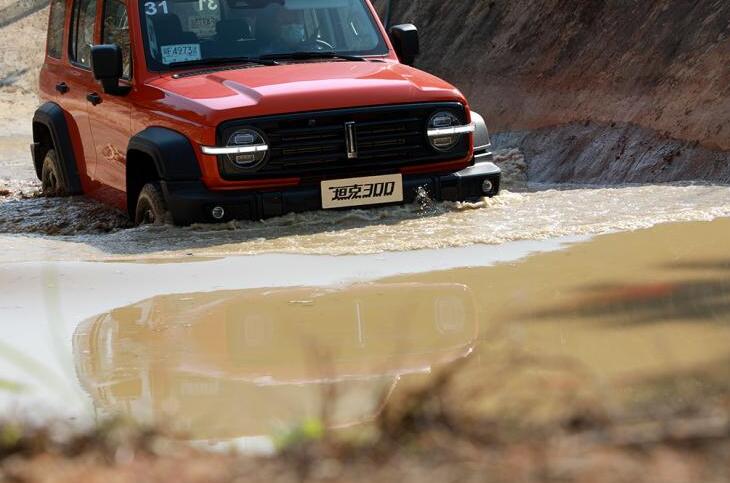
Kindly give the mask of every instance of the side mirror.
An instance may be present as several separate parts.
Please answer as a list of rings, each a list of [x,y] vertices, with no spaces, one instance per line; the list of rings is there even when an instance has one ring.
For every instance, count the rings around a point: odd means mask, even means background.
[[[95,79],[101,83],[105,93],[113,95],[126,95],[132,89],[128,86],[123,86],[118,83],[123,75],[123,57],[122,52],[119,46],[115,44],[109,44],[105,45],[96,45],[91,48],[91,68]]]
[[[389,34],[397,54],[401,62],[407,65],[413,65],[417,56],[420,52],[419,38],[417,28],[411,24],[404,24],[394,26],[390,29]]]

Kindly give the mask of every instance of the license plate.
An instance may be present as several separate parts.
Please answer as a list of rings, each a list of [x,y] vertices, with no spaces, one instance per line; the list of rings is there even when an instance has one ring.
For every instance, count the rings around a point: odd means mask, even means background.
[[[166,45],[161,47],[162,63],[167,65],[176,62],[182,62],[196,60],[201,60],[201,53],[200,44],[177,44],[175,45]]]
[[[402,174],[390,175],[323,181],[321,185],[322,205],[325,209],[403,202],[403,189]]]

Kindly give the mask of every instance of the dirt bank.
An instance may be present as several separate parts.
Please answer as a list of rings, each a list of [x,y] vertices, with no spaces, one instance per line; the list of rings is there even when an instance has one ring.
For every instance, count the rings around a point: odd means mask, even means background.
[[[44,8],[49,4],[48,0],[17,0],[11,1],[5,0],[0,3],[0,27],[3,27],[34,13]]]
[[[4,165],[9,162],[17,164],[16,150],[8,150],[8,143],[20,143],[24,144],[22,158],[25,163],[30,163],[30,156],[27,146],[31,131],[31,118],[38,104],[37,91],[38,75],[45,51],[45,42],[47,25],[48,7],[3,27],[9,16],[14,18],[29,9],[34,10],[35,6],[29,1],[16,3],[7,0],[0,3],[0,82],[0,164]],[[19,6],[25,7],[21,13]]]
[[[13,99],[15,94],[35,94],[37,90],[37,84],[38,74],[44,57],[48,14],[49,8],[44,8],[37,12],[4,26],[6,19],[2,16],[8,14],[7,10],[14,10],[15,5],[11,3],[8,7],[4,8],[0,5],[0,42],[3,46],[0,55],[0,101],[5,109],[6,103]]]
[[[730,3],[723,0],[703,0],[692,2],[681,0],[498,0],[475,2],[444,2],[437,0],[395,2],[394,22],[416,22],[422,34],[422,55],[417,65],[449,80],[465,92],[475,108],[484,114],[494,132],[538,131],[538,135],[515,138],[517,145],[535,153],[548,151],[559,156],[551,158],[549,171],[558,177],[541,176],[552,181],[653,181],[690,178],[728,181],[730,139]],[[585,168],[579,167],[605,146],[606,137],[624,137],[628,128],[634,141],[615,153],[610,170],[618,174],[618,179],[605,175],[605,160]],[[683,168],[664,169],[667,145],[682,145],[682,155],[673,157]],[[581,125],[590,120],[594,129],[581,135],[565,136],[566,126]],[[529,156],[530,172],[543,171],[544,160]],[[638,156],[646,168],[638,173],[632,165]],[[577,180],[563,177],[565,173],[583,171]],[[714,162],[726,165],[716,170]]]
[[[574,183],[588,183],[606,185],[625,183],[695,181],[730,183],[730,151],[718,151],[704,148],[696,141],[687,141],[669,137],[656,131],[631,124],[581,122],[518,132],[504,132],[493,135],[493,143],[498,146],[518,146],[528,163],[527,176],[531,182]]]

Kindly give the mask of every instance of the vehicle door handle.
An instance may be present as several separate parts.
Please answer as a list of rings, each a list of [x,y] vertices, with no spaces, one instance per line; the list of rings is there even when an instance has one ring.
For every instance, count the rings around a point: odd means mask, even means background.
[[[91,104],[95,106],[101,103],[102,102],[102,98],[101,97],[98,93],[94,92],[92,93],[88,93],[86,97],[87,101],[91,103]]]
[[[70,90],[68,85],[64,82],[61,82],[56,84],[55,88],[59,93],[64,94],[68,92]]]

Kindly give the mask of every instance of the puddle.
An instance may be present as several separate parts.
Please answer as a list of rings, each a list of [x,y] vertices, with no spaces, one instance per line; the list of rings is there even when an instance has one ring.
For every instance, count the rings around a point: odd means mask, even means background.
[[[461,368],[446,402],[467,410],[490,411],[506,406],[532,417],[533,408],[548,406],[553,413],[584,399],[608,411],[634,411],[643,398],[652,398],[652,412],[703,400],[730,379],[730,219],[672,225],[542,246],[518,244],[442,251],[343,257],[267,255],[160,265],[148,263],[17,263],[0,265],[0,283],[7,288],[0,297],[0,406],[5,414],[54,415],[78,422],[121,412],[143,421],[167,421],[196,441],[256,450],[271,448],[270,436],[307,420],[318,420],[335,429],[368,423],[409,388],[429,382],[433,375],[457,364]],[[655,381],[671,381],[656,403]],[[509,384],[497,384],[507,373]]]

